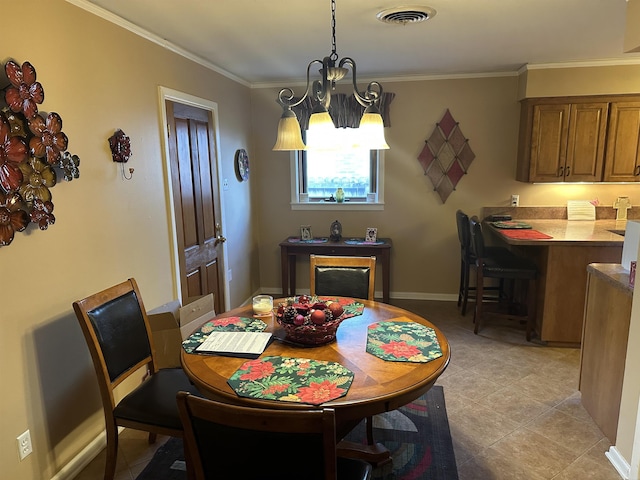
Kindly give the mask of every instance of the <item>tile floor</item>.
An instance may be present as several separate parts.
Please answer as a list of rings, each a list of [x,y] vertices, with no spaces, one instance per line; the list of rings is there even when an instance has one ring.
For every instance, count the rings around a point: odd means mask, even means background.
[[[440,328],[450,342],[452,355],[450,365],[438,381],[443,387],[460,480],[543,480],[620,480],[619,476],[604,454],[611,445],[580,404],[580,394],[577,390],[580,354],[579,349],[542,347],[524,340],[524,331],[516,324],[498,321],[488,322],[478,335],[473,335],[472,312],[463,317],[453,302],[393,300],[393,304],[420,314]],[[146,434],[126,429],[121,435],[116,480],[134,480],[166,438],[159,438],[155,445],[148,446]],[[97,480],[102,478],[104,465],[104,451],[77,476],[75,480]]]

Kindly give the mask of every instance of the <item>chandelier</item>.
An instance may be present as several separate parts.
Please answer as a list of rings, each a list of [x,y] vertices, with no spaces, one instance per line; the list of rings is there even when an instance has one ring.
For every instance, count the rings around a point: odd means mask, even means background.
[[[279,91],[277,101],[284,110],[278,125],[277,138],[273,150],[278,151],[304,150],[308,148],[337,148],[334,132],[336,128],[328,111],[332,93],[336,83],[345,77],[350,69],[352,73],[353,96],[364,109],[358,128],[354,133],[352,146],[370,149],[389,149],[384,137],[384,127],[379,105],[383,90],[381,84],[375,81],[370,82],[362,94],[358,89],[356,75],[356,63],[351,57],[345,57],[339,60],[336,50],[336,23],[335,18],[336,4],[335,0],[331,0],[332,52],[321,60],[313,60],[307,65],[306,90],[302,97],[296,98],[292,89],[287,87]],[[300,124],[293,109],[308,98],[312,101],[312,109],[309,121],[309,137],[314,144],[305,145],[302,139]],[[323,78],[310,82],[310,71],[314,64],[323,65],[319,72]]]

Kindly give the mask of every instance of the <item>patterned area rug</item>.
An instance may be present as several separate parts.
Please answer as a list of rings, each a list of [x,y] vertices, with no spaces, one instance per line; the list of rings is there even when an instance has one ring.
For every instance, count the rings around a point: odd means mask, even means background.
[[[374,437],[376,441],[383,444],[391,451],[393,462],[374,470],[373,479],[384,480],[458,480],[455,457],[447,417],[443,389],[439,386],[435,386],[421,398],[397,410],[374,417]],[[181,439],[171,439],[160,448],[137,480],[186,480],[182,443]],[[364,443],[366,436],[363,422],[347,436],[347,440]]]

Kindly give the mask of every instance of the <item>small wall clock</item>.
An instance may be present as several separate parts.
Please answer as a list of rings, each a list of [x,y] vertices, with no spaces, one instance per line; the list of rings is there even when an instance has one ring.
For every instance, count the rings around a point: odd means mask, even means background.
[[[248,155],[245,149],[237,149],[235,156],[235,164],[236,174],[239,181],[244,181],[248,180],[249,176],[249,160]]]

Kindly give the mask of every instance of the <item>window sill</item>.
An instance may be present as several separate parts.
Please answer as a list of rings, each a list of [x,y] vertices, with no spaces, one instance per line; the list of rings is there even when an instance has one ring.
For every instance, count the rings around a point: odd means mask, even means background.
[[[342,203],[334,202],[291,202],[291,210],[305,210],[309,211],[313,210],[322,211],[380,211],[384,210],[384,203],[374,202],[356,202],[351,201]]]

